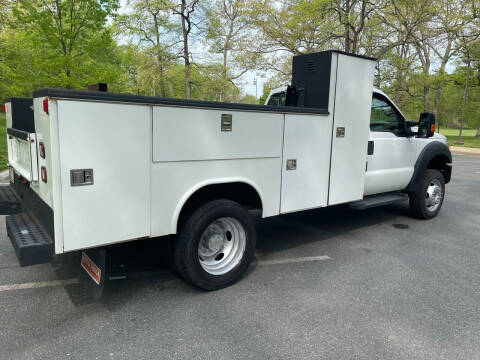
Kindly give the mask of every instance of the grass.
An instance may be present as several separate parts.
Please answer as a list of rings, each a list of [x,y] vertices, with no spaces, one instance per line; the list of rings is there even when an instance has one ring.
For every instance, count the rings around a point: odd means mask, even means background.
[[[6,118],[5,113],[1,112],[0,113],[0,171],[6,169],[7,167],[6,165],[8,161],[7,152],[6,128]]]
[[[440,128],[440,133],[446,136],[450,145],[453,146],[462,146],[467,147],[480,148],[480,138],[475,138],[477,130],[475,129],[464,129],[462,132],[462,138],[464,142],[464,145],[460,145],[454,144],[458,137],[459,129],[444,129]]]

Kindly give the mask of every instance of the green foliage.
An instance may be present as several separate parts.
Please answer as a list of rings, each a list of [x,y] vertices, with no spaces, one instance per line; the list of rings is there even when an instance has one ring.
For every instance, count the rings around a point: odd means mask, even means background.
[[[462,132],[462,138],[464,142],[464,147],[469,147],[480,148],[480,138],[475,137],[477,130],[471,129],[464,129]],[[455,146],[460,146],[455,143],[458,138],[459,130],[457,129],[450,129],[444,128],[446,129],[440,129],[440,133],[446,136],[448,141],[450,145]]]
[[[120,53],[117,45],[112,36],[112,31],[106,24],[108,16],[112,15],[118,5],[117,0],[89,0],[75,1],[19,0],[12,8],[10,27],[1,32],[1,36],[5,58],[0,69],[2,77],[7,83],[0,88],[0,96],[31,96],[32,91],[39,88],[48,87],[85,88],[88,83],[101,81],[109,83],[112,89],[122,89],[122,74]]]
[[[245,104],[257,104],[257,100],[254,95],[248,94],[247,94],[240,98],[239,102]]]

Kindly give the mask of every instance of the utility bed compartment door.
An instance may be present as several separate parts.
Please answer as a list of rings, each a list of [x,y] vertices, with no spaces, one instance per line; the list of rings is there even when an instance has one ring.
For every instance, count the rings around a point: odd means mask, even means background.
[[[58,100],[58,127],[61,186],[61,210],[55,206],[54,211],[62,211],[63,239],[65,251],[94,247],[116,242],[149,236],[150,232],[150,150],[151,144],[150,139],[151,107],[144,105],[136,105],[64,100]],[[91,170],[93,175],[91,184],[80,186],[72,186],[72,170]]]
[[[245,159],[281,157],[283,115],[279,113],[235,111],[225,109],[221,110],[159,106],[154,106],[153,111],[153,162],[170,161],[198,161],[228,159]]]
[[[363,199],[369,131],[369,125],[373,87],[374,70],[375,62],[341,54],[335,54],[337,62],[334,114],[330,178],[328,206]]]
[[[285,114],[285,120],[281,196],[281,207],[280,212],[284,213],[326,206],[328,195],[328,181],[332,123],[331,116],[322,116],[295,114]],[[294,168],[290,162],[294,162]]]

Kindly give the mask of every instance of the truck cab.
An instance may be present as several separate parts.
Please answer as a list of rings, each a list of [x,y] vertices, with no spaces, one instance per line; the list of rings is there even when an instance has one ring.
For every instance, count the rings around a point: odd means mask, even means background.
[[[373,88],[370,121],[364,195],[366,196],[402,190],[406,189],[412,180],[417,162],[427,146],[433,145],[442,154],[439,159],[434,161],[444,176],[446,183],[450,180],[451,169],[447,164],[451,161],[444,149],[448,144],[445,136],[435,131],[431,137],[420,137],[416,135],[418,128],[417,124],[409,121],[396,104],[383,92],[377,88]],[[287,92],[287,86],[272,89],[265,102],[265,105],[274,106],[284,106]]]

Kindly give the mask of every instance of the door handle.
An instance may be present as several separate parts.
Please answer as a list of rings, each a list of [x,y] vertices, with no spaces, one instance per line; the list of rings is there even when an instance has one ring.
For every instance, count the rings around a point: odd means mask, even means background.
[[[367,155],[373,155],[374,151],[374,141],[368,141],[368,144]]]

